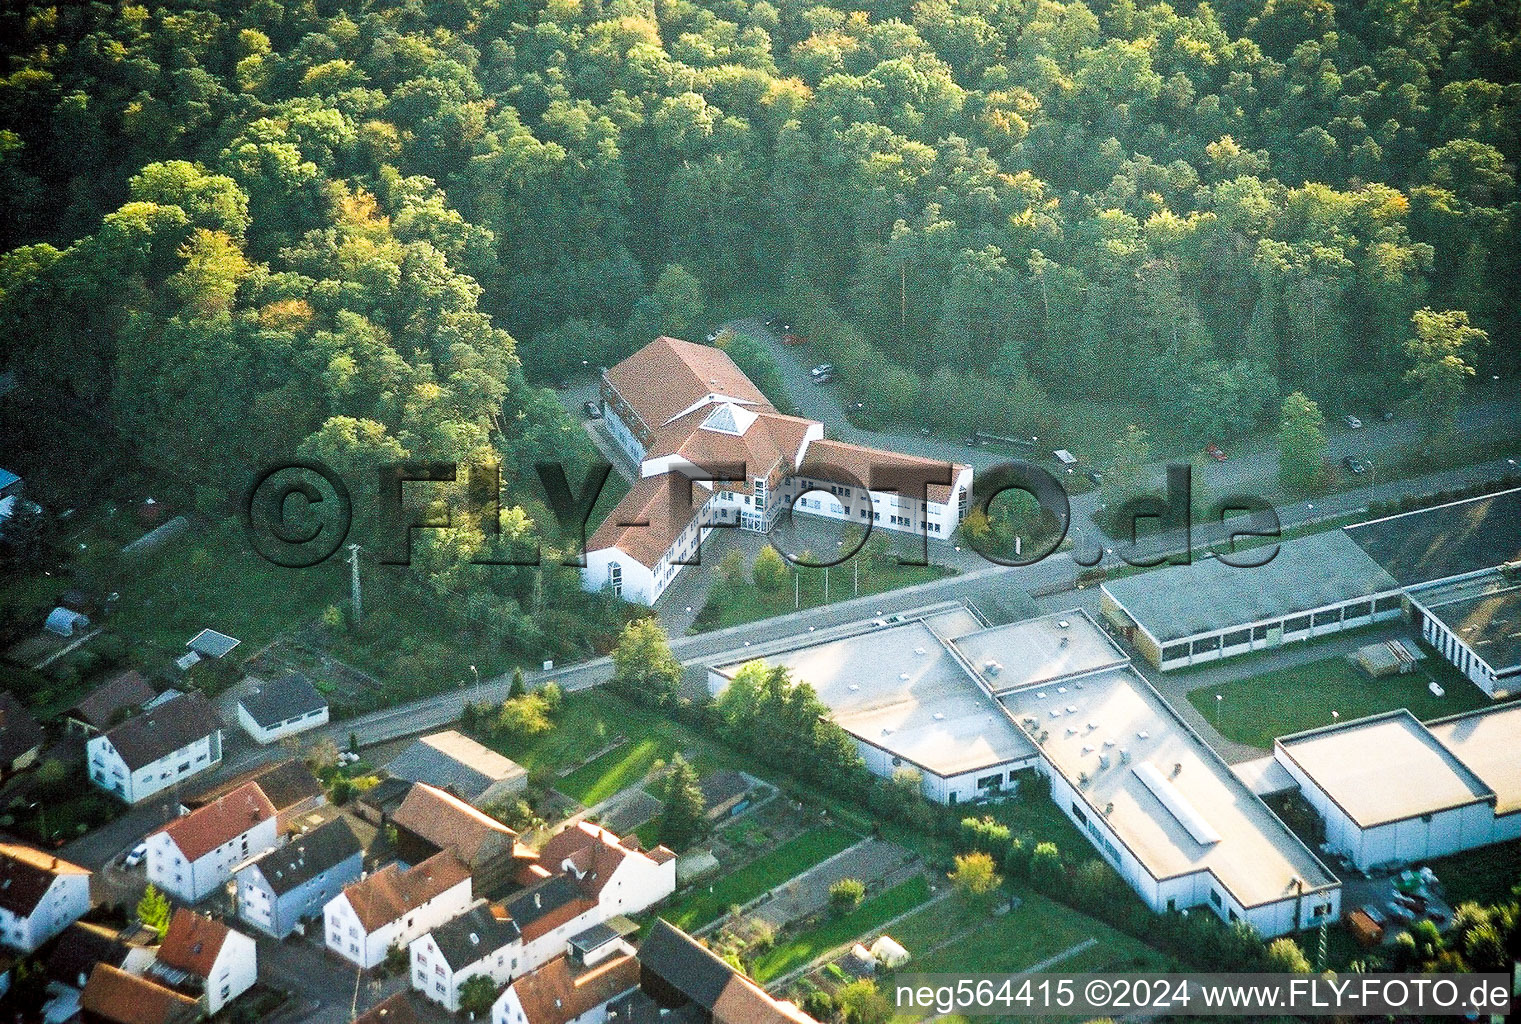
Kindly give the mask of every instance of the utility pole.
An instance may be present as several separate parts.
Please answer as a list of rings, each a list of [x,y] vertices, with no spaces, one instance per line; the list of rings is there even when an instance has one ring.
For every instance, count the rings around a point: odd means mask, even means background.
[[[357,543],[348,545],[351,581],[351,598],[353,622],[356,627],[360,624],[363,615],[361,587],[359,569],[358,555],[361,549]]]

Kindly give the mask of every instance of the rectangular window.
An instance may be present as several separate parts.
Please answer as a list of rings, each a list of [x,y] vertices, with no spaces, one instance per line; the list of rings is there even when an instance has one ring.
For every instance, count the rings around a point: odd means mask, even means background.
[[[1071,809],[1074,816],[1079,822],[1086,825],[1088,821],[1087,816],[1078,803],[1074,802],[1071,805]]]
[[[1223,641],[1223,646],[1228,648],[1248,643],[1250,639],[1251,631],[1246,629],[1229,632],[1225,635]]]
[[[1284,621],[1283,628],[1286,634],[1304,631],[1308,628],[1310,623],[1309,616],[1305,615],[1301,615],[1288,618]]]
[[[1253,628],[1252,634],[1253,640],[1263,640],[1267,638],[1269,629],[1268,625],[1259,625]]]
[[[1339,608],[1315,613],[1313,617],[1313,625],[1318,626],[1334,624],[1341,621],[1341,616]]]
[[[1382,612],[1396,610],[1400,608],[1402,603],[1400,594],[1394,594],[1377,598],[1375,602],[1375,612]]]
[[[1213,905],[1219,908],[1223,906],[1222,898],[1218,891],[1211,889],[1210,894],[1210,899]]]
[[[1189,653],[1189,645],[1186,643],[1167,645],[1162,650],[1161,660],[1165,662],[1181,658],[1187,657]]]

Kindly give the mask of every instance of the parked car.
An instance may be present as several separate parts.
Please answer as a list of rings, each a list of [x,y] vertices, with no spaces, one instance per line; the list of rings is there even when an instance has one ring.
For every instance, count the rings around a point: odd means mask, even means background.
[[[123,860],[124,866],[128,868],[135,867],[144,860],[147,850],[147,844],[144,842],[138,844],[130,850]]]
[[[1351,415],[1347,415],[1343,417],[1343,421],[1348,428],[1353,429],[1362,429],[1363,423],[1358,417]]]
[[[1211,442],[1206,446],[1204,450],[1207,455],[1216,461],[1226,461],[1228,458],[1227,454],[1215,443]]]
[[[1369,463],[1351,456],[1347,456],[1342,461],[1343,466],[1350,472],[1355,475],[1361,475],[1365,473],[1369,467]]]
[[[810,370],[810,376],[816,380],[824,376],[832,376],[834,367],[828,362],[817,365]]]
[[[764,321],[764,325],[769,328],[784,332],[791,332],[792,326],[790,318],[780,313],[773,312],[766,315]]]
[[[1085,474],[1090,481],[1096,485],[1101,485],[1103,482],[1103,477],[1101,472],[1094,470],[1090,470]]]
[[[583,404],[583,409],[586,415],[592,419],[601,419],[603,415],[602,409],[600,403],[592,401],[588,401]]]
[[[1395,419],[1395,413],[1390,409],[1381,409],[1379,413],[1379,418],[1384,422],[1389,422]]]

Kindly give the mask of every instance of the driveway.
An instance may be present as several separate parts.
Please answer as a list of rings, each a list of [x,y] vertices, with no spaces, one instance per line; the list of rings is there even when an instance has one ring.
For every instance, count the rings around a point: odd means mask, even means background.
[[[351,1008],[356,1006],[360,1013],[407,986],[406,973],[382,980],[362,973],[352,966],[318,948],[309,940],[297,937],[281,942],[260,935],[256,938],[259,980],[269,985],[293,993],[293,1004],[288,1010],[290,1020],[314,1024],[347,1024],[352,1018]]]
[[[867,839],[834,856],[773,890],[773,898],[755,908],[750,915],[780,928],[825,908],[829,902],[829,887],[842,879],[853,878],[865,883],[867,899],[877,895],[924,871],[922,861],[912,851],[893,843],[876,839]]]

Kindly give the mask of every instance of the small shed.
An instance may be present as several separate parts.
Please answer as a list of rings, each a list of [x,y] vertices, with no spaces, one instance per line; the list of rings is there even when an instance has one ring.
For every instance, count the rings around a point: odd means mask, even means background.
[[[187,649],[205,658],[222,659],[240,644],[240,640],[210,629],[204,629],[185,644]]]
[[[54,608],[47,617],[44,626],[47,631],[62,637],[71,637],[89,628],[90,622],[88,616],[71,609],[60,606]]]

